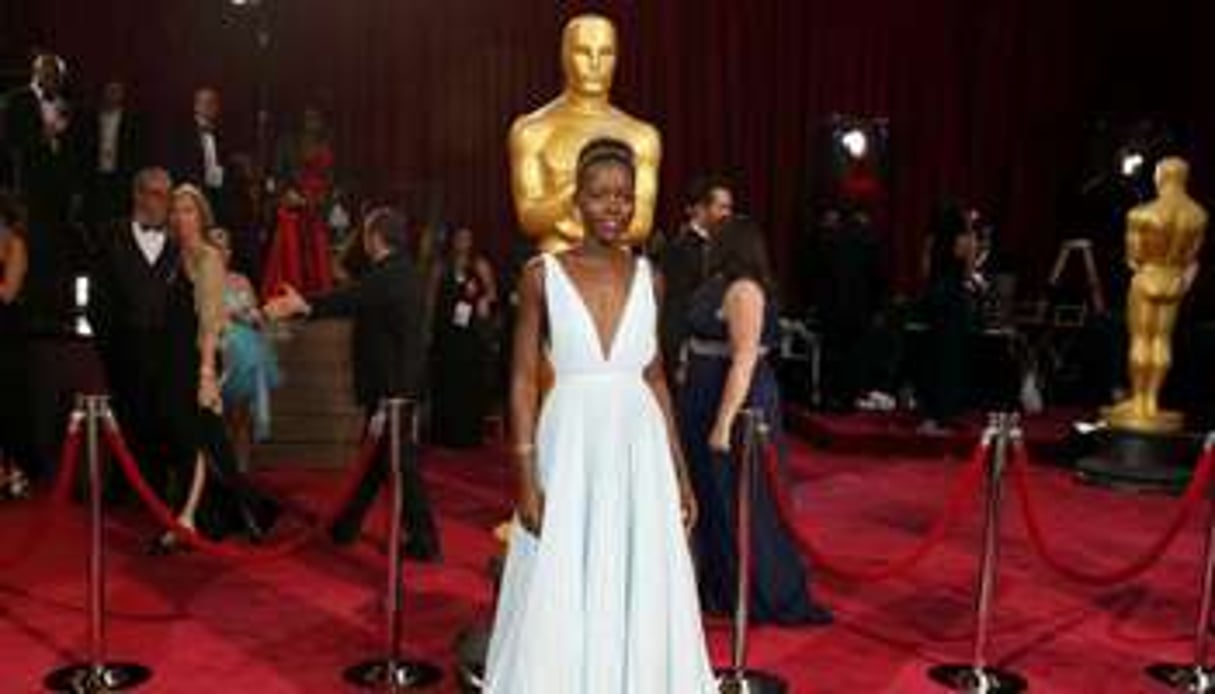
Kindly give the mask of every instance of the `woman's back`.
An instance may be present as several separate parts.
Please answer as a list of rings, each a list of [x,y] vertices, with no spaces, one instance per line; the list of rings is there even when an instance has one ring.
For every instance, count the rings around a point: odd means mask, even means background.
[[[688,319],[691,334],[695,340],[729,343],[730,334],[723,307],[730,284],[725,278],[715,277],[710,279],[694,294],[689,308]],[[761,337],[761,346],[770,349],[779,345],[780,337],[779,311],[774,301],[769,298],[765,291],[764,316]]]

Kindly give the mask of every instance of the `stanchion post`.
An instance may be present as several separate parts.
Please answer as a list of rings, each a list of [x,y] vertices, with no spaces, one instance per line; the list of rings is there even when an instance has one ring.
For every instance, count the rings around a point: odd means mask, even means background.
[[[731,667],[717,672],[719,691],[723,694],[781,694],[787,691],[787,683],[777,675],[749,668],[747,662],[749,618],[749,601],[752,578],[752,508],[760,467],[760,459],[768,431],[762,411],[748,408],[740,412],[742,439],[742,451],[738,454],[736,524],[737,570],[737,589],[732,632]]]
[[[1018,417],[1013,413],[997,413],[990,416],[985,438],[995,436],[995,447],[988,460],[987,488],[981,564],[979,570],[975,611],[975,635],[970,663],[938,665],[929,670],[930,679],[951,690],[979,694],[1015,694],[1027,690],[1027,682],[1024,677],[1014,672],[988,666],[987,655],[993,602],[996,592],[998,574],[1003,475],[1007,466],[1009,446],[1012,438],[1020,436]]]
[[[408,407],[410,447],[415,451],[419,443],[418,409],[414,401],[401,398],[389,398],[381,403],[380,415],[386,417],[389,436],[389,476],[391,487],[391,513],[388,543],[388,586],[385,594],[386,618],[386,653],[384,658],[367,661],[348,668],[344,674],[344,679],[355,686],[392,692],[428,688],[437,683],[442,677],[441,669],[431,663],[403,658],[401,654],[401,640],[403,593],[401,574],[402,516],[405,502],[403,492],[404,476],[402,451],[402,411]]]
[[[102,453],[100,447],[100,426],[109,413],[108,397],[103,395],[90,395],[77,397],[77,411],[83,410],[86,428],[86,453],[88,468],[90,519],[90,549],[87,568],[89,620],[89,662],[72,664],[55,670],[45,677],[44,684],[51,692],[70,692],[74,694],[96,694],[134,689],[151,679],[152,671],[141,664],[107,662],[106,633],[106,604]]]
[[[1151,678],[1178,691],[1199,694],[1215,694],[1215,672],[1209,664],[1209,649],[1212,605],[1215,592],[1215,501],[1210,488],[1206,492],[1208,512],[1201,591],[1195,626],[1193,662],[1188,664],[1168,663],[1157,663],[1149,666],[1146,671]],[[1203,457],[1210,455],[1215,444],[1215,432],[1207,436],[1203,449]]]

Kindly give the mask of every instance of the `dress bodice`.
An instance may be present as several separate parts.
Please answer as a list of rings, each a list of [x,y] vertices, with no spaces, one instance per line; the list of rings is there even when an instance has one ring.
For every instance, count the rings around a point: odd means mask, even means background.
[[[328,195],[334,162],[334,155],[331,147],[323,142],[309,147],[304,147],[301,153],[300,166],[297,176],[297,183],[300,187],[303,194],[311,203],[316,204]]]
[[[614,336],[609,336],[610,344],[602,344],[590,311],[559,260],[554,255],[544,254],[545,296],[548,314],[549,354],[558,383],[563,375],[586,374],[639,375],[653,359],[656,351],[656,306],[649,263],[643,258],[637,259],[632,281]]]

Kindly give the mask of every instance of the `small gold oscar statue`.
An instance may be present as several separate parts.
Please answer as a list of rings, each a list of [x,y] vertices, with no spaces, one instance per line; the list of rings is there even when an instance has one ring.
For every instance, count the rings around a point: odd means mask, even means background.
[[[595,138],[612,137],[631,145],[637,166],[635,216],[624,241],[634,245],[644,242],[650,233],[657,196],[661,143],[656,128],[629,115],[608,103],[617,59],[617,32],[609,19],[595,15],[582,15],[571,20],[564,29],[561,58],[565,81],[564,91],[555,99],[534,112],[519,117],[510,128],[509,149],[512,191],[519,223],[524,234],[536,242],[543,251],[557,251],[578,243],[584,232],[573,205],[574,178],[578,154],[584,145]]]
[[[1198,273],[1198,257],[1203,241],[1208,214],[1186,194],[1189,166],[1181,158],[1166,158],[1159,163],[1155,171],[1156,199],[1131,210],[1127,217],[1126,254],[1128,264],[1134,273],[1128,295],[1127,322],[1130,341],[1129,360],[1130,396],[1103,412],[1111,428],[1147,434],[1167,434],[1179,431],[1184,427],[1183,414],[1160,409],[1158,398],[1171,364],[1171,341],[1180,303]]]

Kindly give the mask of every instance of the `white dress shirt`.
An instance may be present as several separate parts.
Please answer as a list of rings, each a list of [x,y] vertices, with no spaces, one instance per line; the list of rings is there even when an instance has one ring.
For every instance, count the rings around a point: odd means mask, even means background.
[[[49,95],[35,82],[30,85],[33,92],[39,101],[40,111],[44,132],[54,138],[51,143],[57,145],[57,137],[66,130],[67,122],[65,104],[59,95]]]
[[[166,243],[166,233],[162,230],[146,230],[138,221],[132,221],[132,231],[136,242],[149,265],[155,265],[163,251]]]
[[[219,188],[223,186],[224,176],[224,170],[219,160],[216,138],[214,132],[208,130],[204,130],[199,133],[203,151],[204,161],[204,182],[206,187],[213,188]]]
[[[99,116],[99,132],[98,171],[102,173],[113,173],[117,170],[119,141],[118,137],[123,115],[121,108],[102,112]]]

